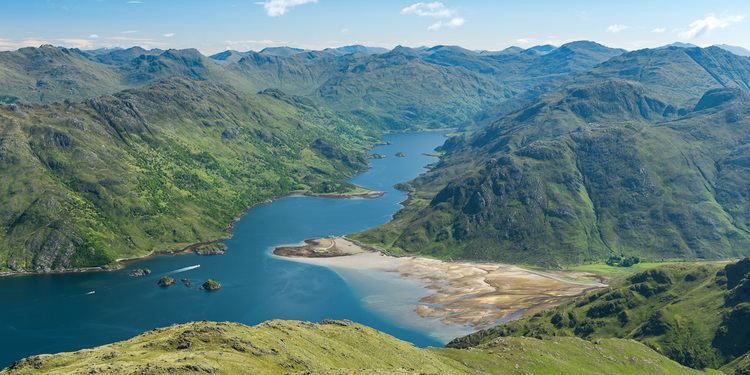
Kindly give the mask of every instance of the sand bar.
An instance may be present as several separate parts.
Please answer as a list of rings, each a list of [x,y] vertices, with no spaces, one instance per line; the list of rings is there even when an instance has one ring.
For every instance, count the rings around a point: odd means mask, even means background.
[[[534,271],[511,265],[462,262],[449,262],[421,257],[394,257],[386,255],[374,249],[361,246],[351,240],[341,237],[308,240],[298,246],[283,246],[274,250],[274,254],[298,261],[327,267],[337,270],[357,271],[378,270],[394,274],[398,277],[418,282],[427,288],[428,294],[414,300],[413,311],[423,318],[437,319],[446,324],[456,324],[470,327],[475,330],[489,327],[503,321],[533,314],[564,302],[585,292],[606,286],[592,274],[555,271],[551,272]]]

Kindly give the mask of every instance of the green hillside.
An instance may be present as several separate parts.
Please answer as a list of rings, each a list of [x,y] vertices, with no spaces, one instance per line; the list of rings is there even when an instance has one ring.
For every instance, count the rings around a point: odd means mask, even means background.
[[[605,339],[594,343],[571,337],[542,340],[531,338],[500,338],[471,349],[422,349],[370,328],[346,321],[327,321],[317,324],[292,321],[270,321],[250,328],[237,323],[190,323],[151,331],[127,341],[72,353],[34,356],[18,361],[0,374],[34,374],[38,373],[77,374],[83,372],[99,372],[117,374],[147,373],[154,374],[216,373],[223,374],[338,373],[387,374],[687,374],[699,372],[681,366],[643,345],[631,340]]]
[[[453,46],[440,46],[422,50],[398,47],[391,51],[355,46],[313,51],[284,48],[269,48],[259,52],[226,51],[207,58],[194,49],[174,50],[146,50],[139,47],[85,51],[47,46],[0,53],[0,78],[6,83],[0,90],[0,102],[48,103],[65,100],[77,101],[144,85],[159,79],[179,77],[228,85],[240,92],[247,94],[271,88],[306,97],[341,113],[352,121],[387,130],[457,127],[472,119],[478,112],[531,89],[535,92],[545,91],[541,87],[587,69],[623,52],[591,42],[575,42],[561,47],[543,56],[535,53],[515,54],[511,56],[487,55]]]
[[[243,95],[229,87],[202,81],[173,79],[159,80],[148,86],[78,103],[58,103],[50,105],[0,105],[0,208],[2,224],[0,235],[0,270],[45,272],[83,267],[106,265],[116,259],[145,255],[152,251],[178,250],[190,244],[217,240],[224,237],[229,224],[250,206],[293,191],[342,192],[353,188],[340,181],[367,167],[365,149],[375,141],[364,131],[305,99],[270,90],[257,95]]]
[[[715,259],[747,255],[750,248],[747,210],[748,196],[742,186],[747,177],[747,140],[750,133],[750,98],[745,90],[729,88],[710,90],[688,110],[681,110],[651,95],[650,88],[630,81],[610,80],[545,95],[535,103],[502,118],[470,135],[449,140],[442,149],[446,154],[432,171],[412,182],[412,203],[390,223],[354,237],[400,254],[417,253],[440,257],[526,263],[552,267],[568,264],[602,261],[612,255],[637,256],[650,260],[678,258]]]
[[[665,266],[635,274],[605,290],[592,293],[530,318],[508,323],[452,341],[448,346],[460,348],[469,347],[492,341],[499,337],[534,337],[538,338],[575,336],[594,341],[609,338],[634,339],[645,344],[675,361],[694,368],[717,368],[726,365],[734,369],[748,369],[747,355],[750,350],[750,331],[747,325],[750,314],[750,257],[739,262],[728,264],[690,264]]]

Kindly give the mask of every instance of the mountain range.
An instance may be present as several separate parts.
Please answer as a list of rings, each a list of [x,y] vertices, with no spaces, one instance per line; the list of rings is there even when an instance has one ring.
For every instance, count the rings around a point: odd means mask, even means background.
[[[460,128],[465,134],[449,139],[440,151],[445,155],[429,172],[411,183],[410,203],[390,224],[353,236],[397,254],[423,254],[441,257],[516,262],[554,267],[601,260],[613,255],[636,255],[651,259],[673,258],[712,259],[746,255],[750,237],[746,212],[744,145],[747,137],[750,60],[717,47],[671,47],[628,52],[581,40],[558,47],[542,46],[491,53],[472,51],[454,46],[423,48],[398,47],[386,52],[359,46],[317,51],[283,48],[252,52],[228,51],[208,57],[195,50],[122,49],[85,51],[47,46],[0,53],[0,75],[7,84],[2,87],[3,174],[9,176],[28,166],[35,173],[7,182],[1,208],[5,229],[0,248],[3,269],[42,272],[107,264],[117,259],[217,240],[230,221],[255,202],[297,190],[320,192],[352,189],[339,181],[367,166],[363,151],[385,132],[433,128]],[[240,192],[233,184],[259,165],[273,171]],[[159,172],[156,159],[180,164]],[[179,205],[189,219],[170,219]],[[118,187],[134,193],[126,199],[117,195]],[[217,204],[224,209],[208,213],[204,209]],[[76,215],[58,217],[72,206]],[[160,218],[143,223],[142,217]]]
[[[655,260],[676,258],[711,259],[748,255],[748,221],[743,209],[748,202],[742,182],[745,178],[744,151],[750,131],[749,104],[750,60],[718,48],[668,48],[624,53],[570,78],[558,89],[542,95],[510,113],[489,117],[477,131],[451,139],[442,147],[443,157],[431,171],[409,184],[412,197],[407,207],[390,224],[353,236],[359,240],[384,247],[396,254],[422,254],[454,259],[476,259],[533,264],[550,267],[601,260],[613,255],[639,256]]]

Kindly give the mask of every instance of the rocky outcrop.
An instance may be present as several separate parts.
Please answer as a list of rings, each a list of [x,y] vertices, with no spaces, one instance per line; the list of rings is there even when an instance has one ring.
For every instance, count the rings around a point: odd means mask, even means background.
[[[162,276],[157,283],[159,286],[164,287],[168,287],[175,284],[176,283],[175,279],[169,276]]]
[[[222,285],[218,282],[217,281],[212,279],[209,279],[203,283],[201,287],[203,289],[207,291],[214,291],[218,290],[222,288]]]
[[[151,270],[147,268],[137,268],[139,269],[135,269],[129,272],[129,276],[134,277],[142,277],[150,274],[151,272]]]

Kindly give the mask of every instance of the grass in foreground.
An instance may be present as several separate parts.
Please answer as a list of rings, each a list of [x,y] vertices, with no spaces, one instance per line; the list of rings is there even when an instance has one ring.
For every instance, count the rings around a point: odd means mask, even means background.
[[[235,374],[320,373],[356,373],[379,374],[407,373],[434,374],[558,374],[562,373],[589,374],[686,374],[699,372],[681,366],[636,341],[616,339],[609,339],[592,342],[573,337],[563,337],[544,340],[521,337],[499,338],[478,347],[467,349],[419,348],[373,329],[346,321],[329,321],[317,324],[294,321],[269,321],[253,327],[230,323],[196,322],[151,331],[126,341],[78,352],[35,356],[19,361],[0,374],[31,374],[40,373],[73,374],[95,372],[120,374],[143,373],[155,374],[206,373]]]

